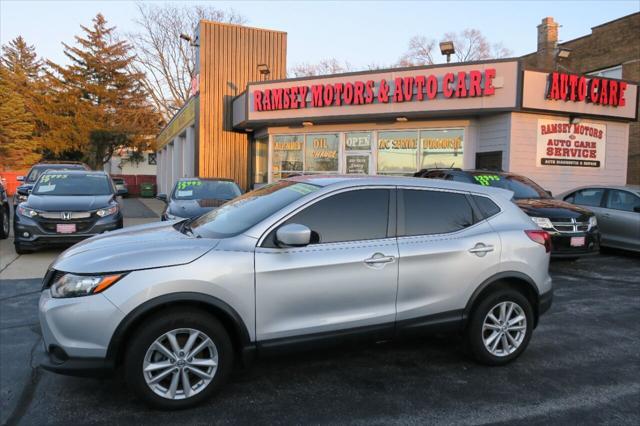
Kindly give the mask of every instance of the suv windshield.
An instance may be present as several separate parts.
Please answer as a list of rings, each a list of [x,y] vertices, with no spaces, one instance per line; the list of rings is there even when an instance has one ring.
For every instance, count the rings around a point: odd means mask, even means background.
[[[225,204],[221,207],[197,218],[188,225],[190,229],[199,236],[210,238],[224,238],[237,235],[245,231],[291,203],[308,194],[317,191],[320,187],[312,184],[287,181],[280,181],[247,193]]]
[[[201,200],[205,199],[226,200],[231,200],[242,194],[239,188],[234,182],[228,181],[205,180],[195,179],[183,180],[178,181],[172,195],[173,200]]]
[[[31,169],[26,179],[26,182],[31,183],[36,182],[39,176],[48,170],[81,170],[85,168],[79,165],[48,165],[46,166],[36,166]]]
[[[514,192],[514,199],[546,199],[551,198],[547,192],[534,182],[522,176],[512,175],[504,175],[488,172],[476,172],[471,174],[475,182],[476,183],[485,186],[490,186],[509,190]]]
[[[110,181],[106,175],[86,173],[65,173],[63,171],[59,173],[51,173],[42,175],[35,186],[32,194],[39,195],[71,196],[90,195],[108,195],[113,194],[112,187]]]

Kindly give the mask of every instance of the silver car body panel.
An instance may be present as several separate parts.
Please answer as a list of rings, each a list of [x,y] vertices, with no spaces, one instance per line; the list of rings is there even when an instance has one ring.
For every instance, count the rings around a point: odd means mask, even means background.
[[[616,248],[625,250],[640,251],[640,213],[631,211],[618,210],[601,206],[582,205],[577,203],[573,203],[592,211],[596,216],[601,239],[600,244],[603,246]],[[640,199],[640,186],[636,185],[614,185],[610,186],[602,185],[586,185],[570,190],[558,195],[556,199],[562,199],[575,192],[587,189],[595,189],[623,191],[634,195]]]
[[[172,227],[175,222],[158,222],[156,223],[134,226],[95,236],[73,246],[65,251],[52,263],[51,268],[61,271],[84,274],[93,273],[116,272],[155,268],[189,263],[213,248],[218,244],[220,240],[208,239],[198,239],[182,234]]]
[[[59,345],[70,355],[81,357],[100,357],[106,355],[109,343],[122,319],[144,304],[162,296],[189,293],[203,294],[222,301],[234,310],[246,328],[251,342],[350,329],[420,317],[464,308],[475,289],[484,281],[499,272],[512,271],[530,276],[541,294],[550,290],[551,282],[548,273],[549,255],[541,245],[530,240],[523,231],[538,228],[511,200],[510,191],[461,183],[427,179],[378,177],[350,179],[301,177],[296,179],[326,186],[303,197],[238,236],[217,240],[180,234],[169,221],[134,227],[92,238],[65,251],[51,266],[58,270],[83,274],[130,271],[124,278],[100,294],[70,299],[52,299],[49,290],[42,291],[40,303],[41,322],[46,343]],[[260,246],[266,235],[298,210],[333,193],[367,188],[404,187],[462,192],[488,196],[503,209],[501,213],[458,232],[448,234],[311,245],[299,248],[268,248]],[[494,248],[484,253],[469,252],[480,244]],[[386,258],[382,263],[364,261]]]

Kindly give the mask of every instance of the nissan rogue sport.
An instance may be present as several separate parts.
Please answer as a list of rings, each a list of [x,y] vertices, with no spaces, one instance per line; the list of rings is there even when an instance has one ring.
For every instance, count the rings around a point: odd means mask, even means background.
[[[181,409],[204,401],[223,385],[235,363],[287,347],[333,344],[352,338],[390,339],[420,332],[455,331],[463,334],[476,361],[489,365],[503,365],[519,357],[526,348],[540,317],[551,305],[552,287],[548,270],[550,242],[548,233],[540,229],[511,200],[511,191],[437,180],[383,177],[304,176],[280,181],[243,195],[196,219],[147,224],[93,237],[67,250],[53,263],[44,280],[39,306],[44,345],[43,368],[63,374],[96,375],[119,369],[141,399],[160,408]]]

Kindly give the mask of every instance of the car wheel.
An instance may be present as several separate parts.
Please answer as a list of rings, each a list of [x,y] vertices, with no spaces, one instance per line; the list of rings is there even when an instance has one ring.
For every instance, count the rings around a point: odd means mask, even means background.
[[[1,214],[0,233],[0,239],[4,239],[8,238],[10,230],[10,221],[9,212],[7,208],[2,208],[0,214]]]
[[[129,338],[125,361],[125,378],[134,391],[147,403],[157,408],[166,409],[182,409],[196,405],[210,397],[223,385],[232,369],[233,361],[233,350],[230,338],[222,324],[212,316],[204,312],[190,309],[170,309],[146,322]]]
[[[504,289],[492,293],[479,302],[472,314],[467,331],[467,337],[472,354],[478,362],[488,365],[505,365],[520,356],[527,346],[531,337],[533,326],[533,309],[527,298],[519,292],[509,289]]]

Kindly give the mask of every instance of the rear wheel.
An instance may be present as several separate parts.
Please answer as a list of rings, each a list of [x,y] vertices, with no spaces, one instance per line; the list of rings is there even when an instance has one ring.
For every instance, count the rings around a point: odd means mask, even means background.
[[[533,310],[531,304],[525,296],[515,290],[505,289],[492,293],[479,302],[470,319],[470,323],[467,332],[467,336],[472,354],[478,362],[488,365],[505,365],[520,356],[527,346],[530,340],[533,328]]]
[[[199,403],[210,397],[227,379],[233,364],[233,350],[229,335],[219,321],[207,313],[197,310],[174,309],[163,312],[160,316],[154,317],[135,332],[130,341],[125,360],[125,377],[130,386],[144,401],[158,408],[167,409],[180,409],[190,407]]]

